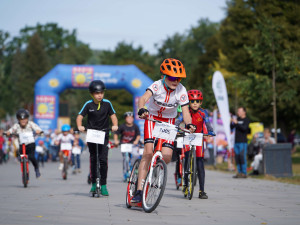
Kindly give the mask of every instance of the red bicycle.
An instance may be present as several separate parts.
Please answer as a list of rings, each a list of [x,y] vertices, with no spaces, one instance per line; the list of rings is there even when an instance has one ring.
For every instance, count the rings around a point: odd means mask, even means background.
[[[21,159],[20,160],[21,164],[22,180],[24,187],[26,188],[28,184],[29,178],[29,168],[28,155],[26,155],[26,148],[24,142],[22,145],[22,154],[20,155]]]
[[[26,188],[28,184],[29,180],[29,163],[28,156],[26,153],[26,148],[25,144],[30,138],[30,140],[33,139],[33,134],[27,133],[19,135],[20,134],[12,134],[10,135],[19,138],[20,144],[21,142],[22,149],[22,153],[20,156],[20,161],[22,177],[22,182],[24,186],[24,188]],[[7,134],[5,133],[4,133],[5,135]]]
[[[126,204],[127,208],[131,208],[133,206],[138,207],[142,207],[145,212],[149,213],[156,209],[161,200],[166,186],[167,178],[167,166],[163,158],[162,152],[163,139],[175,140],[176,134],[179,132],[190,132],[189,130],[183,129],[178,126],[164,122],[149,118],[147,119],[156,122],[156,125],[153,132],[153,136],[155,136],[157,144],[154,147],[154,153],[149,167],[147,176],[145,182],[143,186],[143,195],[141,203],[130,203],[133,197],[137,190],[138,178],[138,169],[140,161],[138,159],[133,166],[129,179],[127,187],[126,196]],[[156,136],[155,133],[156,129],[158,130]],[[160,124],[162,126],[157,126]]]

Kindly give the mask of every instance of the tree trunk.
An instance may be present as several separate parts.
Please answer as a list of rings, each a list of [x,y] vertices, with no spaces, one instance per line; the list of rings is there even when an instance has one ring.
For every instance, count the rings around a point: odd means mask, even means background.
[[[274,61],[273,63],[272,72],[272,79],[273,95],[273,116],[274,132],[274,137],[277,144],[277,117],[276,100],[276,74],[275,63],[276,63],[275,59],[274,42],[272,42],[272,53]]]

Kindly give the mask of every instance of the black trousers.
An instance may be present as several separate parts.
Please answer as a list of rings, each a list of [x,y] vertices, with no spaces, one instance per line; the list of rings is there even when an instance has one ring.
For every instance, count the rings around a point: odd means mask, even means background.
[[[204,162],[204,158],[202,157],[196,157],[196,162],[198,174],[199,184],[199,190],[203,192],[204,192],[205,176]]]
[[[98,157],[99,163],[100,169],[99,167],[100,173],[100,185],[106,185],[107,181],[108,163],[108,139],[109,138],[105,139],[104,145],[97,144],[87,142],[90,154],[90,174],[92,182],[92,183],[96,183],[97,173],[97,155],[96,150],[98,145]]]
[[[28,159],[30,160],[33,165],[35,169],[35,170],[39,168],[38,163],[35,157],[35,147],[36,147],[35,143],[30,143],[32,144],[29,144],[25,146],[26,150],[26,154],[28,155]],[[19,148],[19,152],[21,155],[23,151],[22,150],[22,145],[21,144]]]
[[[173,155],[174,159],[175,158],[176,162],[176,166],[175,166],[176,168],[176,172],[177,178],[181,178],[180,172],[179,169],[180,169],[179,166],[180,157],[181,153],[181,149],[179,148],[174,148]]]
[[[205,176],[204,159],[203,157],[196,157],[196,167],[198,175],[199,185],[199,189],[200,191],[204,192]],[[186,171],[188,167],[188,164],[189,152],[185,152],[185,162],[184,166],[185,170]],[[188,182],[188,178],[186,175],[184,178],[186,185]]]

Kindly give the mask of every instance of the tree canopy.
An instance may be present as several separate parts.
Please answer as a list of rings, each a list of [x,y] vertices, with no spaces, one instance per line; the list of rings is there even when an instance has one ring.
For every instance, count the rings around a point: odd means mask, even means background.
[[[300,25],[299,2],[290,0],[285,1],[259,0],[227,0],[226,16],[223,21],[216,23],[203,18],[195,25],[165,38],[161,44],[156,44],[157,54],[151,54],[144,50],[142,46],[135,47],[133,43],[119,42],[114,50],[91,50],[89,45],[78,40],[76,30],[67,30],[54,23],[40,24],[24,27],[16,37],[11,37],[9,33],[0,30],[0,80],[1,84],[0,107],[0,119],[8,113],[14,113],[16,109],[22,106],[30,108],[33,100],[33,86],[37,80],[58,63],[73,64],[104,64],[117,65],[134,64],[154,80],[160,79],[159,66],[163,59],[169,57],[176,58],[182,61],[186,68],[187,78],[182,81],[187,89],[198,89],[204,92],[204,107],[213,110],[216,105],[211,85],[213,72],[219,69],[225,77],[229,97],[230,109],[233,113],[238,106],[245,106],[248,110],[249,117],[254,121],[261,121],[267,126],[273,126],[273,114],[274,98],[276,104],[279,127],[287,132],[293,128],[299,129],[300,125],[299,105],[300,77],[299,67],[300,57]],[[132,96],[124,90],[108,90],[106,96],[113,104],[121,121],[123,113],[132,109]],[[71,116],[75,117],[84,102],[89,96],[88,92],[79,90],[66,90],[61,96],[61,101],[69,103]]]

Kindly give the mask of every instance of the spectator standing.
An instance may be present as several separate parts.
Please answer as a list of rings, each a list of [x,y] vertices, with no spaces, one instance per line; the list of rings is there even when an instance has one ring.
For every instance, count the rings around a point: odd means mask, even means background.
[[[246,115],[246,109],[243,107],[239,107],[237,113],[238,118],[232,118],[231,121],[231,129],[235,128],[235,142],[234,147],[236,166],[238,170],[238,173],[232,178],[247,178],[247,136],[249,129],[249,124],[250,122]]]
[[[74,130],[74,140],[72,143],[72,153],[71,157],[73,168],[73,173],[77,173],[76,172],[80,173],[81,171],[81,163],[80,156],[83,150],[85,145],[83,141],[80,137],[80,133],[79,130]]]
[[[50,139],[51,139],[50,146],[50,156],[53,162],[55,162],[59,151],[59,147],[56,143],[56,140],[59,134],[59,130],[57,128],[52,134],[51,132]]]

